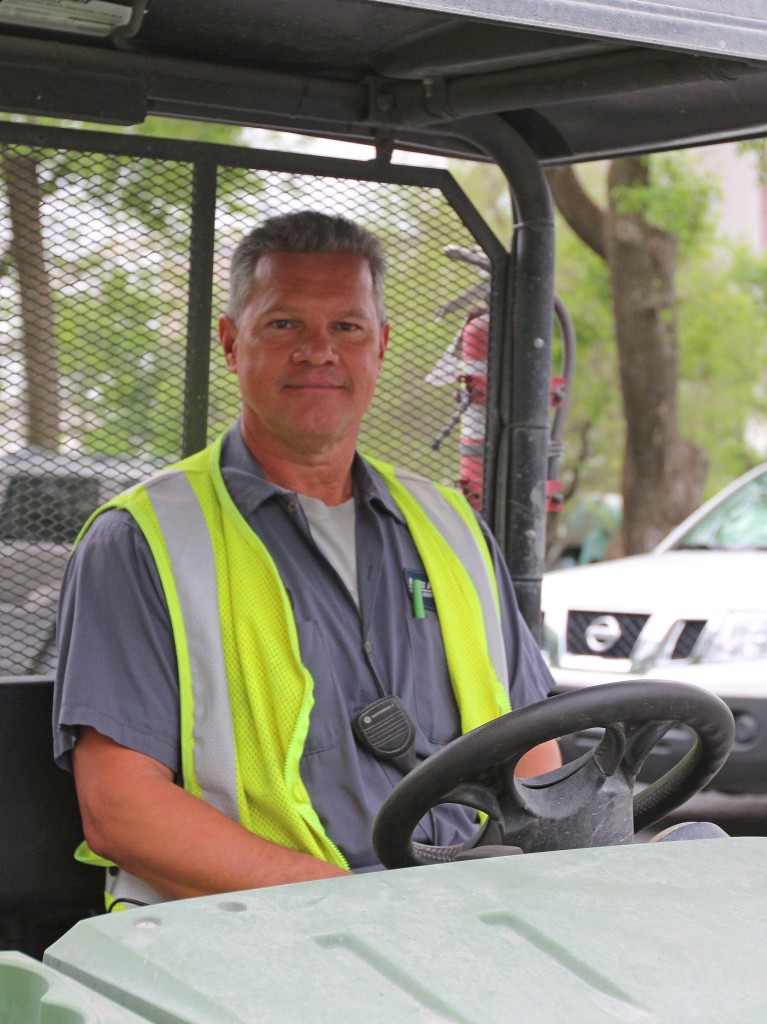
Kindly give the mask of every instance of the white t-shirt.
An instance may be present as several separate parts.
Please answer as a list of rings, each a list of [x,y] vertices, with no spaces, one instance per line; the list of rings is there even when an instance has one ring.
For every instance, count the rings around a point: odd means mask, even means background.
[[[339,505],[329,506],[319,499],[298,494],[298,498],[307,518],[312,536],[317,546],[333,567],[349,591],[358,607],[357,570],[355,531],[355,514],[354,499],[351,498]]]

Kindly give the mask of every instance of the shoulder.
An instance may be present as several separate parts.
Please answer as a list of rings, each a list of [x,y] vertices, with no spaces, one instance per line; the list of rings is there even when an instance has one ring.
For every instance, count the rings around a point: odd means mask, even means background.
[[[82,549],[87,550],[129,543],[138,538],[142,538],[141,531],[133,516],[127,511],[121,508],[106,508],[96,515],[75,549],[75,554]]]
[[[115,572],[130,577],[153,563],[148,544],[138,524],[132,515],[123,509],[108,508],[96,515],[74,549],[67,566],[66,581],[88,577],[108,581]]]

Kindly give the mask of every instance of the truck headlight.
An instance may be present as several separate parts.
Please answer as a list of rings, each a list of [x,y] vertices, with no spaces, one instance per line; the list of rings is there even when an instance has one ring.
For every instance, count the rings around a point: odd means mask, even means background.
[[[752,660],[767,657],[767,615],[762,612],[734,612],[727,615],[702,660],[707,662],[712,661],[718,662]]]

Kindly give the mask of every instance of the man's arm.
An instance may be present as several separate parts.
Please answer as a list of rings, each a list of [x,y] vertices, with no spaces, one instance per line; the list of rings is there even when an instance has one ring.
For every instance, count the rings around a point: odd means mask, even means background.
[[[173,638],[161,584],[144,538],[128,513],[110,510],[97,519],[69,562],[62,589],[59,659],[54,716],[58,762],[67,767],[71,753],[86,838],[92,849],[147,883],[168,899],[344,874],[342,870],[261,839],[173,783],[179,763],[178,699]]]
[[[172,771],[154,759],[120,745],[91,728],[82,727],[73,754],[73,765],[86,840],[93,851],[149,884],[169,900],[345,875],[350,872],[258,837],[174,783]]]
[[[545,773],[561,766],[562,762],[561,752],[557,740],[551,740],[533,748],[524,755],[517,764],[514,774],[519,777],[531,777]]]
[[[490,550],[498,585],[505,645],[510,671],[510,694],[511,704],[514,709],[546,699],[554,686],[554,682],[544,662],[540,651],[520,614],[511,578],[500,548],[484,520],[478,515],[478,520]],[[530,750],[519,760],[514,774],[519,777],[532,777],[562,766],[561,752],[557,740],[553,739]]]

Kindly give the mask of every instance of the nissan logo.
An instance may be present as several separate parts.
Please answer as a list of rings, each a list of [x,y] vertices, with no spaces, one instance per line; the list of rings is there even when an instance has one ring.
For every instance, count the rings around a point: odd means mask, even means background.
[[[586,644],[589,650],[597,654],[603,654],[611,650],[620,639],[622,634],[621,625],[613,615],[600,615],[593,619],[586,628],[584,634]]]

